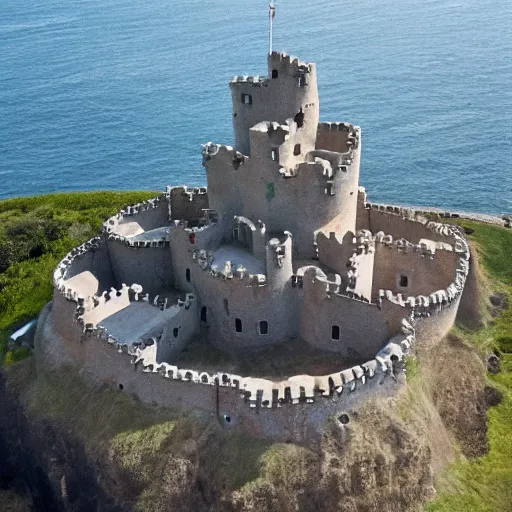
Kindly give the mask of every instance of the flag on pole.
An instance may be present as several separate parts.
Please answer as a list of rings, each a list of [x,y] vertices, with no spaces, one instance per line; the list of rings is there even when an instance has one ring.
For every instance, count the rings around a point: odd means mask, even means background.
[[[269,6],[269,15],[272,20],[274,19],[275,15],[275,5],[272,3],[270,3]]]

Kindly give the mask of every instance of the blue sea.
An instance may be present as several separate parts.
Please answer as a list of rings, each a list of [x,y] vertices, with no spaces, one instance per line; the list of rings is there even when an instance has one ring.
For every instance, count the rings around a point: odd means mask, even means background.
[[[57,191],[105,189],[161,189],[167,184],[205,184],[205,177],[201,162],[201,144],[206,142],[233,143],[229,81],[234,74],[265,74],[268,45],[268,13],[266,0],[166,0],[0,0],[0,198]],[[512,212],[512,4],[511,0],[361,0],[354,2],[335,0],[277,0],[273,47],[317,63],[323,120],[346,120],[362,126],[363,148],[361,179],[372,200],[494,213]]]

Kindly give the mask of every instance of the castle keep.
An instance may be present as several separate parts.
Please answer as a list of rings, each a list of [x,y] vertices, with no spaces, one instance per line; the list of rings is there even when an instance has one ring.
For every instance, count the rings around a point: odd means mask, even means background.
[[[95,380],[118,386],[148,402],[199,409],[218,416],[220,421],[274,439],[302,441],[319,434],[325,421],[334,416],[349,422],[347,412],[372,393],[392,392],[400,378],[402,357],[416,343],[433,344],[452,327],[469,269],[469,246],[458,228],[430,221],[408,209],[370,204],[359,181],[362,136],[360,127],[344,122],[320,122],[316,67],[277,51],[268,55],[268,76],[235,76],[230,83],[235,143],[233,147],[210,142],[202,146],[207,188],[168,187],[165,193],[145,203],[129,206],[105,222],[102,234],[69,253],[55,270],[53,306],[39,326],[45,340],[56,340],[67,357]],[[221,372],[208,373],[201,368],[180,368],[173,363],[190,340],[210,344],[228,353],[259,349],[297,339],[327,354],[336,353],[344,362],[336,372],[323,375],[303,374],[273,379]]]

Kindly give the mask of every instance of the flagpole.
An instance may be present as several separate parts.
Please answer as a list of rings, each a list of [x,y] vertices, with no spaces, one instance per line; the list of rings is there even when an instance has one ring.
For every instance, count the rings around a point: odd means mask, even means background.
[[[273,19],[275,15],[275,5],[271,2],[270,1],[269,8],[269,55],[273,54],[272,53],[272,47],[273,27]]]

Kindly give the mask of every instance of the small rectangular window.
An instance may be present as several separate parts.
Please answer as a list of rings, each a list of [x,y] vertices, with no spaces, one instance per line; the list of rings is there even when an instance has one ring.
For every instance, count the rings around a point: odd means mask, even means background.
[[[241,319],[237,318],[235,320],[235,328],[236,332],[242,333],[242,323]]]
[[[278,78],[278,71],[277,69],[273,69],[272,72],[272,78],[274,79]]]
[[[267,335],[268,333],[268,322],[266,321],[260,321],[259,324],[259,333],[262,335]]]
[[[293,155],[294,154],[296,156],[300,155],[301,151],[301,145],[299,144],[295,144],[294,149]]]
[[[277,148],[273,148],[271,151],[271,157],[272,161],[273,161],[277,162],[279,159],[279,153]]]
[[[402,274],[399,278],[399,286],[403,288],[409,287],[408,286],[408,278],[407,276]]]
[[[302,75],[298,77],[298,87],[301,88],[302,88],[306,86],[306,79],[304,75]]]
[[[336,325],[333,325],[331,329],[331,338],[334,340],[339,340],[340,338],[340,327]]]
[[[242,93],[241,98],[242,103],[247,105],[251,105],[252,103],[252,95],[244,93]]]
[[[190,282],[191,279],[190,270],[188,267],[186,270],[186,281],[189,282]]]

